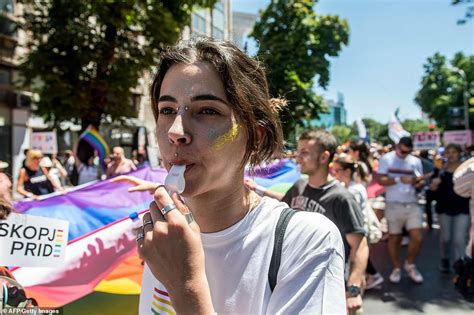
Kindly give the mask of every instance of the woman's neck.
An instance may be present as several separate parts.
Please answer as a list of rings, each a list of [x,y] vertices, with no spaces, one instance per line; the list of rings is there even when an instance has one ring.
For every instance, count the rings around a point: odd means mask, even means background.
[[[193,216],[200,227],[201,232],[206,233],[221,231],[231,226],[241,220],[250,211],[257,205],[260,200],[259,196],[245,188],[243,184],[239,185],[233,185],[231,189],[208,192],[198,196],[190,198],[186,198],[186,202],[193,214]]]
[[[461,163],[460,161],[456,161],[450,162],[449,160],[446,164],[445,169],[446,169],[450,171],[454,171]]]

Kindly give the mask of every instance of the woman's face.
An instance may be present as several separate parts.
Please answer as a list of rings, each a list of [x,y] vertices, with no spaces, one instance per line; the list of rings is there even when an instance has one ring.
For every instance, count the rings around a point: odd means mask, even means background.
[[[243,172],[240,168],[245,151],[246,139],[243,126],[237,122],[234,113],[229,104],[223,84],[217,72],[208,62],[198,62],[190,65],[179,64],[172,66],[165,75],[161,87],[158,102],[157,137],[160,150],[165,168],[169,170],[173,164],[186,165],[185,180],[186,184],[183,196],[190,197],[202,194],[217,189],[228,189],[230,185],[237,187],[242,184]]]
[[[333,163],[333,167],[332,169],[334,177],[339,181],[342,182],[350,181],[351,176],[351,172],[350,169],[344,169],[341,164],[337,163],[339,162],[335,162]]]
[[[460,159],[460,153],[455,149],[451,148],[445,151],[445,155],[449,163],[450,162],[458,162]]]

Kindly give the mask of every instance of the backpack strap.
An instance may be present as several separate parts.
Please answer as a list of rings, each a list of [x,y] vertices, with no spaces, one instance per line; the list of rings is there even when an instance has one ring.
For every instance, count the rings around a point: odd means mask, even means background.
[[[285,232],[290,220],[297,210],[290,208],[285,208],[281,213],[275,229],[275,237],[273,251],[269,269],[268,276],[269,283],[272,293],[276,285],[278,272],[280,267],[282,247],[284,239]]]

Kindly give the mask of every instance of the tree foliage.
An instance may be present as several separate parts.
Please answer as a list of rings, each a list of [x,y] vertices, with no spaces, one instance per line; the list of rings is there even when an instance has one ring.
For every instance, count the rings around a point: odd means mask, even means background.
[[[421,81],[421,89],[416,93],[415,101],[430,118],[433,118],[441,129],[452,129],[457,127],[452,125],[452,118],[450,115],[450,108],[458,107],[463,109],[463,95],[465,80],[467,80],[468,103],[473,103],[472,95],[474,95],[474,55],[466,56],[461,53],[456,54],[448,65],[446,57],[436,52],[433,56],[428,58],[424,68],[425,72]],[[455,68],[462,70],[465,74],[465,79]],[[473,115],[470,111],[470,122],[472,122]]]
[[[351,138],[351,134],[354,135],[350,127],[345,125],[337,125],[332,128],[331,129],[331,134],[335,137],[338,142],[338,144],[342,144],[344,143]]]
[[[455,5],[466,5],[466,9],[464,17],[459,19],[457,22],[460,25],[467,23],[469,21],[474,18],[474,0],[452,0],[452,4]]]
[[[349,29],[347,21],[335,16],[328,16],[318,15],[313,9],[317,1],[313,0],[273,0],[267,8],[260,15],[260,19],[256,24],[251,35],[259,43],[258,57],[263,60],[267,68],[267,77],[269,85],[271,96],[285,96],[289,102],[288,110],[281,113],[286,137],[295,130],[297,124],[301,126],[310,118],[318,118],[318,113],[325,109],[323,98],[314,92],[314,79],[323,88],[327,87],[329,80],[329,57],[337,57],[343,45],[347,45],[349,36]]]
[[[109,114],[112,119],[136,115],[135,109],[131,105],[131,88],[135,87],[140,76],[157,62],[161,50],[167,45],[175,42],[184,26],[189,24],[192,10],[195,5],[209,6],[216,2],[211,0],[181,0],[177,1],[141,0],[116,1],[110,0],[21,0],[26,9],[22,27],[27,31],[30,38],[28,45],[29,52],[21,68],[24,79],[22,85],[38,93],[40,97],[37,113],[56,123],[66,120],[80,121],[84,127],[91,123],[98,126],[102,117]]]

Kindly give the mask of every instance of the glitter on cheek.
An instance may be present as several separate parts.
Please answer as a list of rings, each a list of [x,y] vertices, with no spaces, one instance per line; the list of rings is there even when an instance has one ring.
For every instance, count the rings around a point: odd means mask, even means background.
[[[213,146],[213,149],[217,151],[221,150],[226,144],[235,141],[239,134],[239,129],[240,127],[234,120],[231,128],[225,133],[218,137],[216,141]]]

